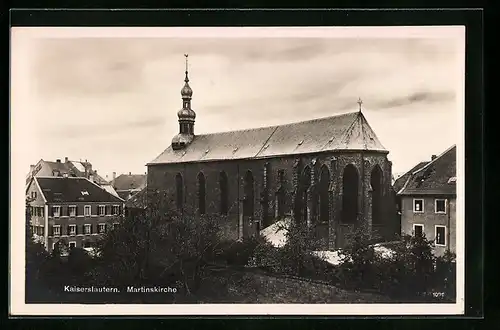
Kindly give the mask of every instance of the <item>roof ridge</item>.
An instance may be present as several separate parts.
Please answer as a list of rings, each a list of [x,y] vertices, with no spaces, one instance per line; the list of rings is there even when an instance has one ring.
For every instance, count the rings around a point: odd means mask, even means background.
[[[240,129],[235,130],[223,131],[209,133],[199,134],[195,134],[195,136],[204,136],[220,134],[237,132],[241,132],[257,130],[262,129],[271,129],[289,125],[293,125],[297,124],[306,123],[322,120],[334,118],[341,118],[339,117],[355,114],[359,111],[352,111],[350,112],[340,114],[321,117],[316,118],[312,119],[304,120],[297,121],[274,125],[256,127]]]
[[[453,144],[452,146],[447,149],[438,156],[433,160],[429,161],[426,165],[417,170],[412,173],[413,175],[418,173],[419,172],[425,169],[442,157],[451,150],[455,147],[456,147],[456,144]]]
[[[358,114],[354,119],[353,121],[348,127],[342,134],[340,140],[340,144],[346,137],[348,132],[353,129],[353,128],[355,124],[358,119],[359,115],[359,111],[355,112]]]

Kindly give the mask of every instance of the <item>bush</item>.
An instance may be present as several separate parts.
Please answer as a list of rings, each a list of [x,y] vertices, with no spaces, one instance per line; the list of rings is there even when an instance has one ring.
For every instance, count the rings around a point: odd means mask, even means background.
[[[265,240],[261,236],[247,238],[242,241],[224,241],[218,246],[216,258],[221,261],[226,263],[227,265],[244,266],[248,265],[251,260],[255,255],[256,250],[262,245],[266,244]]]
[[[433,253],[433,242],[428,240],[423,236],[402,236],[400,242],[391,246],[392,254],[388,257],[383,257],[375,251],[372,239],[366,230],[361,227],[352,234],[344,251],[344,255],[339,270],[340,282],[348,288],[374,289],[396,298],[409,299],[413,300],[430,294],[435,291],[444,292],[448,298],[453,297],[455,288],[454,278],[454,254],[447,254],[442,257],[436,258]]]
[[[347,287],[362,288],[373,288],[380,279],[380,268],[381,256],[377,254],[372,243],[377,239],[371,236],[370,232],[366,226],[360,226],[347,236],[347,243],[341,254],[341,263],[338,269],[338,275],[342,284]]]

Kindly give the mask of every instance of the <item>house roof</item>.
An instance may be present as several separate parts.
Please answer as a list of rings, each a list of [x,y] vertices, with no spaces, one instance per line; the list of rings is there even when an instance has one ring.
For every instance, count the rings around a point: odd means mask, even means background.
[[[81,177],[85,176],[85,168],[91,166],[91,164],[87,162],[75,161],[68,161],[66,166],[70,169],[71,173]],[[104,184],[109,183],[103,178],[97,174],[97,171],[93,170],[91,170],[90,174],[94,176],[94,181],[99,184]]]
[[[85,178],[73,177],[35,177],[34,180],[36,180],[45,198],[49,203],[58,202],[116,202],[123,203],[123,200],[113,195],[103,188]]]
[[[403,187],[406,182],[411,175],[412,173],[421,168],[429,163],[428,161],[424,161],[419,163],[408,171],[402,175],[397,179],[395,181],[393,185],[393,189],[397,192],[399,192]]]
[[[144,187],[143,189],[136,193],[126,202],[125,206],[129,208],[136,208],[145,209],[147,204],[146,193],[147,189]]]
[[[182,150],[175,150],[170,146],[155,159],[146,165],[224,160],[265,158],[293,154],[301,154],[340,150],[363,150],[387,152],[360,111],[349,113],[306,121],[274,126],[209,134],[195,135],[193,141]]]
[[[142,189],[146,184],[147,179],[147,175],[143,174],[121,174],[112,181],[113,186],[117,192],[122,191],[129,190]]]
[[[456,146],[454,145],[425,165],[412,172],[398,193],[400,195],[424,195],[447,194],[453,195],[456,194]]]

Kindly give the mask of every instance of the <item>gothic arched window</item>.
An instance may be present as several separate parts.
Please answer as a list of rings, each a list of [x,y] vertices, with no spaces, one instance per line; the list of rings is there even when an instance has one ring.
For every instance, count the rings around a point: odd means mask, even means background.
[[[219,179],[220,197],[220,214],[223,215],[227,215],[228,211],[228,181],[227,174],[223,171],[221,172],[220,173]]]
[[[205,177],[204,175],[201,171],[198,175],[198,206],[199,212],[201,215],[205,214],[206,210],[206,194]]]
[[[182,210],[183,204],[183,193],[184,195],[183,180],[182,176],[179,172],[176,176],[176,202],[177,208],[178,210]]]
[[[243,214],[246,216],[253,216],[254,214],[254,180],[252,172],[248,170],[245,175],[244,182],[244,191],[245,201],[244,205]]]

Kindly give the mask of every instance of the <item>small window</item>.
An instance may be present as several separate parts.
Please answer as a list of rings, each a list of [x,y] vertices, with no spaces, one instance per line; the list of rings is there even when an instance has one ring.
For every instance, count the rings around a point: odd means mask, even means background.
[[[444,226],[437,226],[439,225],[435,226],[435,245],[444,246],[446,246],[446,227]]]
[[[76,206],[69,206],[68,208],[68,212],[70,217],[75,217],[76,215]]]
[[[422,237],[424,232],[424,226],[420,224],[414,224],[413,227],[414,236],[417,237]]]
[[[54,225],[53,228],[53,236],[60,236],[61,234],[60,229],[60,225]]]
[[[69,242],[69,248],[71,249],[76,248],[76,242]]]
[[[423,213],[424,211],[424,200],[422,199],[414,199],[413,204],[413,212],[416,213]]]
[[[119,205],[113,205],[113,215],[118,215],[119,213]]]
[[[84,234],[88,234],[87,235],[92,233],[92,228],[91,224],[85,224],[84,227]]]
[[[86,205],[84,208],[84,215],[86,216],[90,216],[91,214],[91,207],[90,205]]]
[[[52,208],[53,212],[53,216],[56,217],[60,217],[60,206],[53,206]]]
[[[435,202],[435,213],[439,213],[446,214],[447,199],[436,199]]]
[[[106,224],[102,223],[100,224],[99,225],[99,233],[102,234],[106,232]]]
[[[31,197],[34,198],[38,197],[37,196],[37,192],[36,191],[32,191],[31,193]]]
[[[106,209],[104,205],[100,205],[99,208],[99,214],[100,216],[104,216],[106,213]]]
[[[69,225],[69,235],[76,235],[76,225]]]

